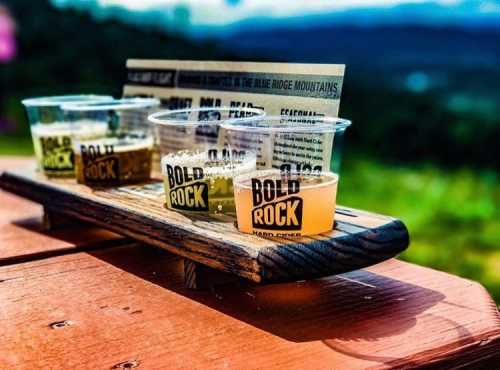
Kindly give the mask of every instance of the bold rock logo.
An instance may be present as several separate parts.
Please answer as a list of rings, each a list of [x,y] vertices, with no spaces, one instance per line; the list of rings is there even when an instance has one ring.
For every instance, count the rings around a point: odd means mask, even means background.
[[[102,151],[100,146],[89,145],[87,146],[81,145],[81,152],[83,164],[84,177],[86,182],[91,183],[99,183],[103,182],[111,184],[119,180],[118,174],[119,172],[119,161],[118,157],[114,155],[114,149],[113,145],[105,145]]]
[[[74,158],[71,146],[71,141],[70,137],[64,136],[58,137],[42,137],[40,140],[43,155],[42,160],[42,166],[44,170],[51,171],[66,171],[74,169]]]
[[[252,211],[252,226],[257,229],[290,231],[302,229],[303,199],[295,195],[300,192],[300,184],[298,180],[288,180],[284,187],[282,180],[267,179],[263,180],[256,179],[252,179],[252,197],[254,207]]]
[[[166,167],[167,180],[168,184],[167,195],[170,201],[170,206],[176,209],[188,211],[208,211],[208,186],[206,182],[202,181],[204,177],[203,169],[200,167],[187,168],[189,167],[174,166],[167,164]]]

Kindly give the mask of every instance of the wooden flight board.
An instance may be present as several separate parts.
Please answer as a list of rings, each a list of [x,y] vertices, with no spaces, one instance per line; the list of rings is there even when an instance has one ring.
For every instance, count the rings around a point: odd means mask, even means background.
[[[235,219],[228,216],[218,219],[208,217],[188,216],[165,209],[162,183],[157,180],[146,184],[104,189],[94,189],[78,184],[72,179],[59,180],[47,179],[33,168],[4,171],[0,176],[0,188],[42,204],[49,211],[100,226],[143,242],[163,248],[192,261],[260,283],[288,282],[315,278],[342,273],[369,266],[391,258],[406,249],[409,243],[408,231],[400,220],[359,210],[338,206],[335,217],[336,225],[332,232],[311,237],[293,238],[266,238],[240,233],[235,226]]]

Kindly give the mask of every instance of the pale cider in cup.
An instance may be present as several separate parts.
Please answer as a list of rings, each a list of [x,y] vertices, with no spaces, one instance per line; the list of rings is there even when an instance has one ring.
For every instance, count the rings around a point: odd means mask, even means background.
[[[95,185],[120,185],[145,181],[149,179],[151,171],[153,151],[153,139],[151,136],[142,138],[130,137],[125,136],[120,138],[103,138],[95,140],[87,140],[83,142],[79,142],[74,146],[75,160],[75,171],[77,181],[84,184]]]
[[[294,237],[319,234],[330,231],[333,227],[338,179],[338,175],[331,173],[323,173],[318,175],[296,176],[283,176],[279,170],[269,170],[241,176],[235,179],[234,188],[238,227],[240,231],[261,236]]]
[[[243,122],[229,121],[221,126],[228,146],[235,150],[243,148],[247,151],[255,153],[257,166],[256,171],[235,177],[233,181],[238,230],[263,237],[300,237],[330,232],[334,227],[334,219],[339,176],[334,171],[334,157],[340,153],[334,146],[335,138],[339,139],[350,122],[345,120],[329,117],[307,117],[267,116],[261,119],[249,120]]]
[[[208,215],[212,216],[235,215],[235,210],[233,180],[234,176],[256,171],[256,158],[254,153],[243,149],[236,151],[227,146],[222,132],[219,127],[221,123],[231,119],[241,120],[264,115],[262,110],[250,108],[203,107],[160,112],[150,115],[149,120],[154,123],[161,153],[161,168],[164,181],[165,195],[165,208],[172,210],[192,214]]]
[[[74,177],[74,154],[72,148],[72,132],[71,125],[64,118],[61,106],[68,103],[106,101],[112,100],[112,96],[98,95],[65,95],[61,96],[44,97],[25,99],[22,102],[26,109],[30,125],[34,148],[35,156],[37,160],[39,170],[49,177]],[[103,134],[102,127],[94,127],[90,130],[81,132],[81,135],[89,138],[98,137]]]
[[[170,209],[188,212],[204,212],[214,214],[226,214],[235,212],[233,181],[233,176],[254,171],[256,167],[255,156],[242,153],[229,153],[226,148],[217,149],[213,148],[206,151],[181,151],[163,156],[162,163],[166,201],[165,206]]]
[[[154,136],[152,127],[147,120],[147,116],[160,105],[158,99],[140,98],[132,98],[128,99],[117,99],[100,103],[89,103],[67,104],[62,106],[66,119],[71,123],[72,129],[76,178],[79,183],[100,187],[118,186],[143,182],[149,180],[151,175],[154,146]],[[97,127],[105,126],[105,129],[99,137],[88,137],[81,134]]]

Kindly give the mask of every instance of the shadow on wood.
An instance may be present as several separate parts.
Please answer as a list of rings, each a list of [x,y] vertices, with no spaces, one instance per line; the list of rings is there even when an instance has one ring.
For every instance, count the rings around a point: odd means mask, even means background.
[[[334,347],[336,339],[352,341],[363,340],[373,341],[403,333],[417,323],[415,317],[444,298],[443,294],[435,291],[366,271],[358,271],[339,276],[294,283],[259,285],[241,279],[237,282],[213,286],[211,291],[196,292],[183,287],[183,268],[182,259],[158,249],[141,246],[137,248],[117,248],[106,253],[90,252],[93,256],[162,287],[176,292],[244,322],[293,342],[307,342],[321,340],[330,347]]]
[[[492,364],[498,356],[496,348],[500,339],[498,311],[485,290],[481,286],[447,274],[394,260],[371,267],[370,271],[362,270],[315,280],[269,285],[256,284],[241,278],[235,282],[213,286],[210,291],[194,291],[184,287],[182,259],[159,249],[138,245],[134,248],[120,247],[105,252],[90,252],[92,256],[156,285],[209,307],[237,320],[292,343],[308,345],[319,342],[336,353],[345,355],[357,360],[397,367],[450,368],[487,361]]]
[[[79,251],[100,249],[130,244],[132,240],[99,228],[70,219],[66,221],[64,227],[47,230],[43,218],[39,216],[27,217],[10,220],[0,225],[0,258],[0,266],[45,258]]]

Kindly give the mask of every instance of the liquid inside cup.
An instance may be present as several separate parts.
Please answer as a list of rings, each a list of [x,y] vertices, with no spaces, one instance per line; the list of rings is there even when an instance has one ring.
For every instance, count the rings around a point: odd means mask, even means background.
[[[153,137],[140,134],[128,134],[115,137],[103,137],[98,139],[81,141],[75,140],[74,148],[75,160],[75,169],[77,181],[84,184],[96,186],[115,186],[145,181],[150,178],[154,143]]]
[[[251,172],[256,169],[256,160],[255,155],[244,152],[235,152],[222,148],[214,148],[206,150],[184,150],[164,155],[161,162],[166,198],[165,208],[186,212],[214,214],[234,214],[235,210],[233,183],[234,176]]]
[[[30,125],[31,129],[35,153],[38,163],[38,169],[43,173],[49,177],[74,177],[74,157],[71,144],[73,135],[68,122],[64,117],[61,107],[63,104],[81,102],[90,102],[107,101],[112,100],[112,96],[100,95],[90,95],[72,95],[41,97],[24,99],[22,103],[25,107]]]
[[[238,229],[243,232],[261,236],[286,237],[296,237],[319,234],[333,230],[338,180],[338,175],[332,172],[293,174],[287,174],[275,169],[253,172],[234,179],[235,204],[237,215]]]
[[[73,132],[70,124],[61,122],[57,122],[52,124],[36,124],[31,127],[31,130],[34,146],[35,155],[40,167],[47,176],[54,177],[65,177],[74,176],[74,158],[72,146],[72,142]],[[77,134],[80,139],[89,139],[105,135],[107,129],[107,125],[88,125]]]

